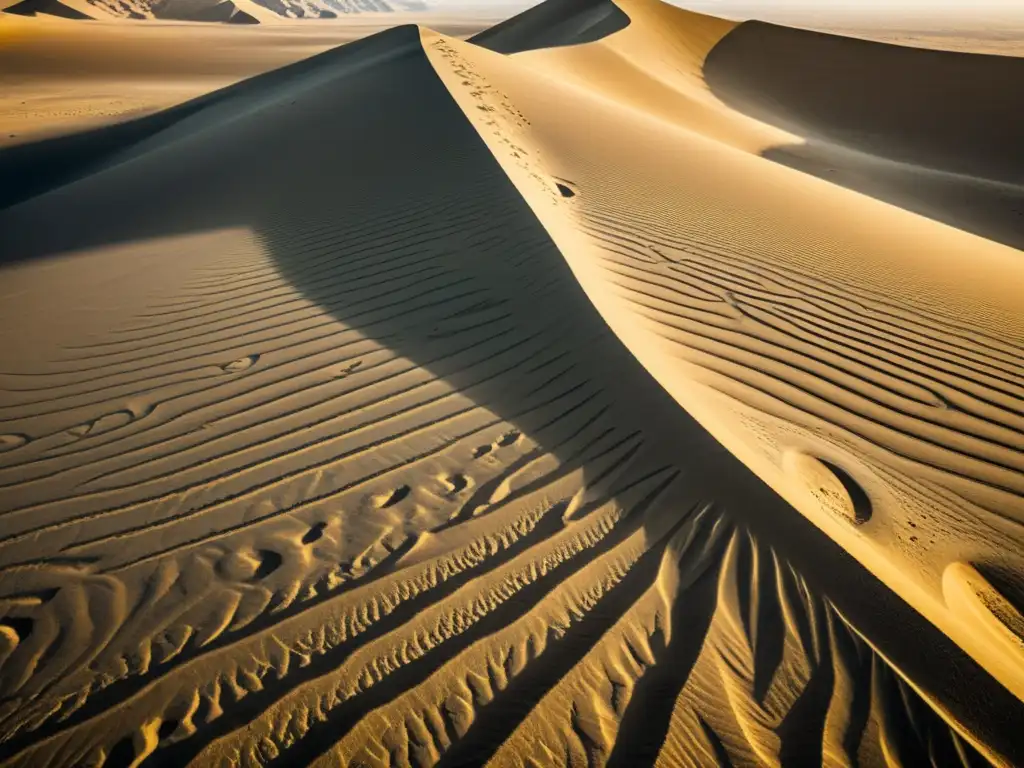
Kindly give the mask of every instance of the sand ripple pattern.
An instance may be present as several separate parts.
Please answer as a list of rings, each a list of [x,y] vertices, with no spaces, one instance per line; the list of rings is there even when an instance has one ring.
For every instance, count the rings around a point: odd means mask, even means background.
[[[875,609],[945,656],[964,688],[976,682],[994,706],[1020,703],[773,492],[682,409],[595,290],[593,276],[703,361],[823,418],[834,416],[858,435],[969,484],[955,503],[985,508],[994,528],[1017,519],[991,501],[1019,496],[1019,348],[993,330],[967,343],[940,313],[898,305],[741,251],[710,224],[682,237],[662,213],[623,212],[613,201],[637,190],[587,183],[516,91],[533,80],[501,79],[502,68],[525,61],[411,27],[396,29],[244,84],[154,135],[99,159],[92,174],[0,213],[13,258],[0,283],[4,357],[0,366],[0,763],[12,766],[321,766],[972,765],[1006,762],[1007,743],[987,744],[985,726],[965,720],[945,682],[917,678],[860,618]],[[947,602],[981,617],[988,642],[1009,649],[1020,625],[1010,566],[956,561],[940,578]],[[874,493],[819,455],[789,459],[850,529],[878,524]],[[544,13],[567,13],[552,46],[590,40],[610,11],[553,2]],[[814,375],[801,395],[780,371],[801,368]],[[926,481],[930,501],[950,500],[950,487]],[[953,427],[965,436],[955,456],[942,445]],[[586,247],[568,248],[560,232],[566,221]],[[596,253],[593,271],[581,279],[579,255]],[[503,46],[516,48],[514,25],[502,33]],[[899,414],[879,432],[881,411]]]

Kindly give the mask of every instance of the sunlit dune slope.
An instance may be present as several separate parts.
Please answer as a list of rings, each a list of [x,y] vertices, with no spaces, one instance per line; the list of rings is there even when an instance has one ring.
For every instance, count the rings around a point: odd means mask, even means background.
[[[648,77],[667,87],[649,111],[639,98],[622,103],[614,75],[607,93],[596,80],[546,77],[560,49],[503,58],[450,40],[427,44],[446,82],[555,240],[598,310],[634,354],[674,397],[775,489],[971,652],[1018,694],[1024,693],[1024,655],[1007,649],[1002,634],[1014,635],[1013,620],[979,633],[975,616],[945,604],[943,572],[961,562],[1020,573],[1020,522],[1024,515],[1020,400],[1022,323],[1019,286],[1024,284],[1024,264],[1016,251],[765,161],[750,148],[768,129],[721,105],[699,77],[707,39],[707,20],[641,1],[621,4],[635,24],[595,45],[616,54],[633,47],[647,50]],[[683,92],[672,120],[668,87]],[[637,22],[657,16],[657,34]],[[564,52],[567,58],[584,56],[585,47]],[[563,180],[560,197],[547,178]],[[994,143],[1005,129],[994,125]]]
[[[491,50],[506,54],[536,49],[574,45],[596,41],[620,30],[629,24],[630,20],[612,0],[554,0],[539,4],[523,13],[473,36],[470,42]]]
[[[1021,255],[1007,246],[775,162],[770,151],[815,137],[835,152],[868,152],[779,94],[777,115],[755,99],[757,76],[739,66],[775,28],[744,44],[745,27],[644,0],[548,3],[469,42],[405,26],[243,83],[111,140],[33,148],[53,172],[0,216],[0,762],[11,766],[304,765],[398,766],[1013,765],[1023,763],[1022,581]],[[871,162],[912,164],[895,139],[875,146]],[[974,179],[1012,183],[979,165],[992,147],[977,150]]]

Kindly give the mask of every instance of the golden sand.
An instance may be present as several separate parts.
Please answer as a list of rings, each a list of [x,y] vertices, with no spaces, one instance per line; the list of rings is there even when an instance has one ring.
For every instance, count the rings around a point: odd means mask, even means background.
[[[1020,236],[1023,59],[915,49],[692,14],[651,0],[554,0],[469,40],[410,24],[322,53],[269,46],[222,82],[303,59],[209,94],[194,80],[150,117],[77,123],[0,152],[0,317],[0,761],[5,765],[635,766],[1020,764],[1024,684],[1024,270]]]

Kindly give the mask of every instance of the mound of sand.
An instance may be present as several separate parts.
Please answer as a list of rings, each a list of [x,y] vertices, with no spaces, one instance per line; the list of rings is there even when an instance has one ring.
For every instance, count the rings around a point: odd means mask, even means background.
[[[736,110],[800,136],[800,144],[768,148],[766,157],[922,214],[1018,248],[1024,247],[1020,215],[1024,174],[1024,151],[1018,138],[1024,127],[1024,107],[1016,95],[1024,75],[1024,58],[917,50],[755,23],[742,25],[711,53],[705,71],[707,82],[716,95]]]
[[[556,1],[469,41],[406,25],[236,85],[141,125],[0,151],[0,168],[46,171],[4,190],[0,341],[0,755],[6,765],[939,765],[1020,764],[1023,704],[1024,332],[1021,255],[969,213],[988,199],[932,194],[950,177],[1017,196],[1014,101],[995,97],[1024,83],[1018,66],[954,53],[940,65],[976,115],[917,90],[933,54],[696,15],[648,0]],[[792,168],[778,152],[801,145],[844,163],[862,186]],[[865,92],[858,74],[882,71],[888,85]]]
[[[0,148],[22,147],[48,165],[61,166],[41,140],[69,136],[73,143],[100,148],[109,144],[108,138],[83,136],[87,131],[137,120],[155,112],[165,110],[262,73],[286,66],[413,19],[454,37],[469,37],[493,23],[485,16],[398,13],[349,15],[338,22],[270,24],[251,0],[231,0],[237,11],[227,19],[230,25],[147,20],[143,25],[107,19],[76,25],[43,13],[31,18],[0,12]],[[19,173],[16,182],[0,184],[0,207],[29,194],[38,182],[38,164],[31,172]],[[86,0],[60,0],[67,7],[83,13],[95,10]],[[11,159],[5,151],[0,175],[8,176]],[[261,24],[244,24],[246,14],[255,16]],[[55,8],[35,0],[27,8]],[[226,3],[211,6],[231,13]],[[189,46],[187,57],[182,51],[185,38]]]
[[[70,19],[87,19],[91,18],[88,14],[67,5],[57,0],[22,0],[4,9],[5,13],[24,16],[46,15]]]

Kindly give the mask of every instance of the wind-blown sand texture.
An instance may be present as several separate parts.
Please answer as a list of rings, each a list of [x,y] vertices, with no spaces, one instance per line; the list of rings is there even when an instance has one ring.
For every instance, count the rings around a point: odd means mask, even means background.
[[[5,199],[0,284],[0,761],[11,766],[299,765],[394,766],[1014,765],[1024,763],[1024,533],[1024,264],[1020,255],[1024,60],[893,47],[756,23],[738,25],[645,0],[555,0],[465,42],[418,26],[399,27],[225,89],[152,118],[0,152]],[[40,169],[19,185],[3,169]]]
[[[134,21],[91,20],[84,23],[49,17],[24,18],[0,12],[0,150],[151,114],[237,82],[404,23],[422,23],[454,37],[468,37],[494,24],[492,19],[470,15],[454,16],[434,13],[355,14],[336,21],[298,22],[279,21],[248,27],[152,20]],[[77,6],[89,6],[84,0],[67,0]]]

